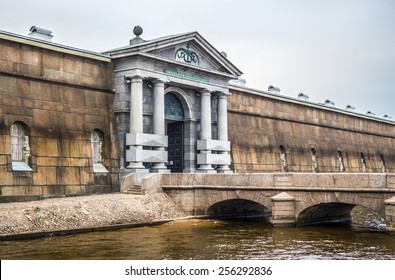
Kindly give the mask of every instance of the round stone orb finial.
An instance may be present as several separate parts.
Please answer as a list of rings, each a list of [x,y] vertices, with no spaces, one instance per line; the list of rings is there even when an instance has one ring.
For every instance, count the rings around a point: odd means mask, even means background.
[[[142,27],[141,27],[138,25],[134,27],[133,32],[138,38],[140,35],[142,35],[143,31]]]

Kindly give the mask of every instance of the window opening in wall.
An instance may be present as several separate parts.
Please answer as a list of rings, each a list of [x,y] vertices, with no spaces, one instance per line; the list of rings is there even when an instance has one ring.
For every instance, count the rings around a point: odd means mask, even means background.
[[[367,169],[366,164],[366,160],[364,155],[363,152],[361,152],[360,157],[361,164],[362,168],[362,172],[363,172],[365,173]]]
[[[103,134],[102,132],[98,130],[94,130],[91,134],[91,142],[92,152],[93,172],[96,173],[108,173],[108,171],[103,164]]]
[[[381,168],[382,173],[386,173],[386,166],[384,156],[381,154],[380,153]]]
[[[311,154],[312,170],[314,172],[319,172],[317,158],[317,153],[315,149],[313,147],[311,150]]]
[[[29,137],[26,133],[24,126],[20,123],[13,123],[10,128],[11,144],[11,148],[12,170],[15,171],[32,171],[31,167],[28,164],[31,153],[30,152]]]
[[[341,172],[345,172],[345,168],[343,160],[342,152],[339,149],[338,154],[339,171]]]
[[[283,172],[287,172],[288,170],[287,162],[287,158],[285,149],[283,145],[280,145],[279,151],[280,155],[280,163],[281,171]]]

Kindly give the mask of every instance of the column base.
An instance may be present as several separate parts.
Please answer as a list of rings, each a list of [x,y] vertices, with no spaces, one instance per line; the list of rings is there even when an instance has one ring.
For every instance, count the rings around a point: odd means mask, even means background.
[[[226,174],[233,174],[234,172],[233,171],[229,169],[230,170],[218,170],[217,168],[217,173]]]
[[[217,173],[233,173],[233,169],[232,171],[228,166],[229,165],[220,165],[217,169]]]
[[[212,165],[202,165],[194,172],[199,173],[217,173],[217,171],[210,166]]]
[[[152,167],[150,170],[151,173],[163,173],[168,174],[166,173],[171,173],[171,170],[166,168],[156,168]]]
[[[145,169],[145,166],[141,163],[143,162],[129,162],[128,167],[127,165],[126,169],[138,170],[141,169]],[[136,171],[131,171],[134,172]]]

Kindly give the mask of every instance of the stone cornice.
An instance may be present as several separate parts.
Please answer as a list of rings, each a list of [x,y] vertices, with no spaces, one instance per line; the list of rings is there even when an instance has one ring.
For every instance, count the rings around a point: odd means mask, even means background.
[[[7,32],[0,30],[0,39],[28,45],[57,52],[59,52],[78,56],[88,58],[105,62],[111,62],[111,57],[102,54],[76,48],[72,47],[45,41],[20,35]]]
[[[304,106],[312,107],[317,109],[329,111],[342,114],[356,117],[369,120],[388,124],[395,125],[395,121],[388,120],[376,117],[369,116],[349,111],[334,107],[329,107],[322,104],[316,103],[285,96],[283,95],[273,94],[267,91],[260,90],[239,86],[233,85],[229,85],[229,89],[236,91],[250,94],[264,97],[285,102],[296,104]]]

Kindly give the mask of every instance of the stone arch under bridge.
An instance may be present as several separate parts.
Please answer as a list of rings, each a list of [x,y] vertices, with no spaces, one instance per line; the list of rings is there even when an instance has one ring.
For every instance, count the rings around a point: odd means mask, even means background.
[[[322,203],[314,205],[304,209],[296,218],[296,225],[312,225],[322,223],[345,223],[351,221],[351,212],[356,205],[351,204],[334,202],[328,203]]]
[[[210,206],[207,210],[207,215],[214,217],[225,218],[232,218],[230,217],[237,218],[266,218],[271,216],[271,212],[269,208],[266,207],[260,203],[253,201],[245,199],[235,198],[236,199],[231,199],[220,201]]]
[[[395,174],[337,173],[314,174],[288,173],[212,174],[195,174],[153,174],[143,180],[142,188],[147,192],[156,191],[163,191],[168,194],[179,207],[188,215],[208,215],[214,205],[226,205],[232,201],[239,204],[243,202],[251,202],[251,205],[266,207],[272,213],[271,222],[275,225],[295,225],[297,219],[301,213],[307,218],[311,216],[319,217],[318,213],[329,212],[338,209],[339,216],[347,215],[354,206],[361,206],[371,209],[386,218],[388,230],[395,230]],[[306,215],[307,211],[310,207],[310,214]]]
[[[361,206],[368,208],[385,218],[385,201],[390,198],[392,194],[365,192],[358,193],[349,191],[339,191],[327,190],[329,191],[294,190],[290,189],[286,192],[282,192],[274,190],[262,190],[254,188],[226,190],[214,189],[207,187],[196,187],[190,195],[194,197],[193,204],[193,215],[204,215],[221,214],[221,210],[213,213],[213,207],[226,209],[222,214],[226,215],[233,214],[241,214],[244,210],[247,215],[250,212],[260,213],[266,216],[271,216],[273,223],[302,225],[323,222],[329,222],[345,220],[349,219],[352,209],[356,206]]]

